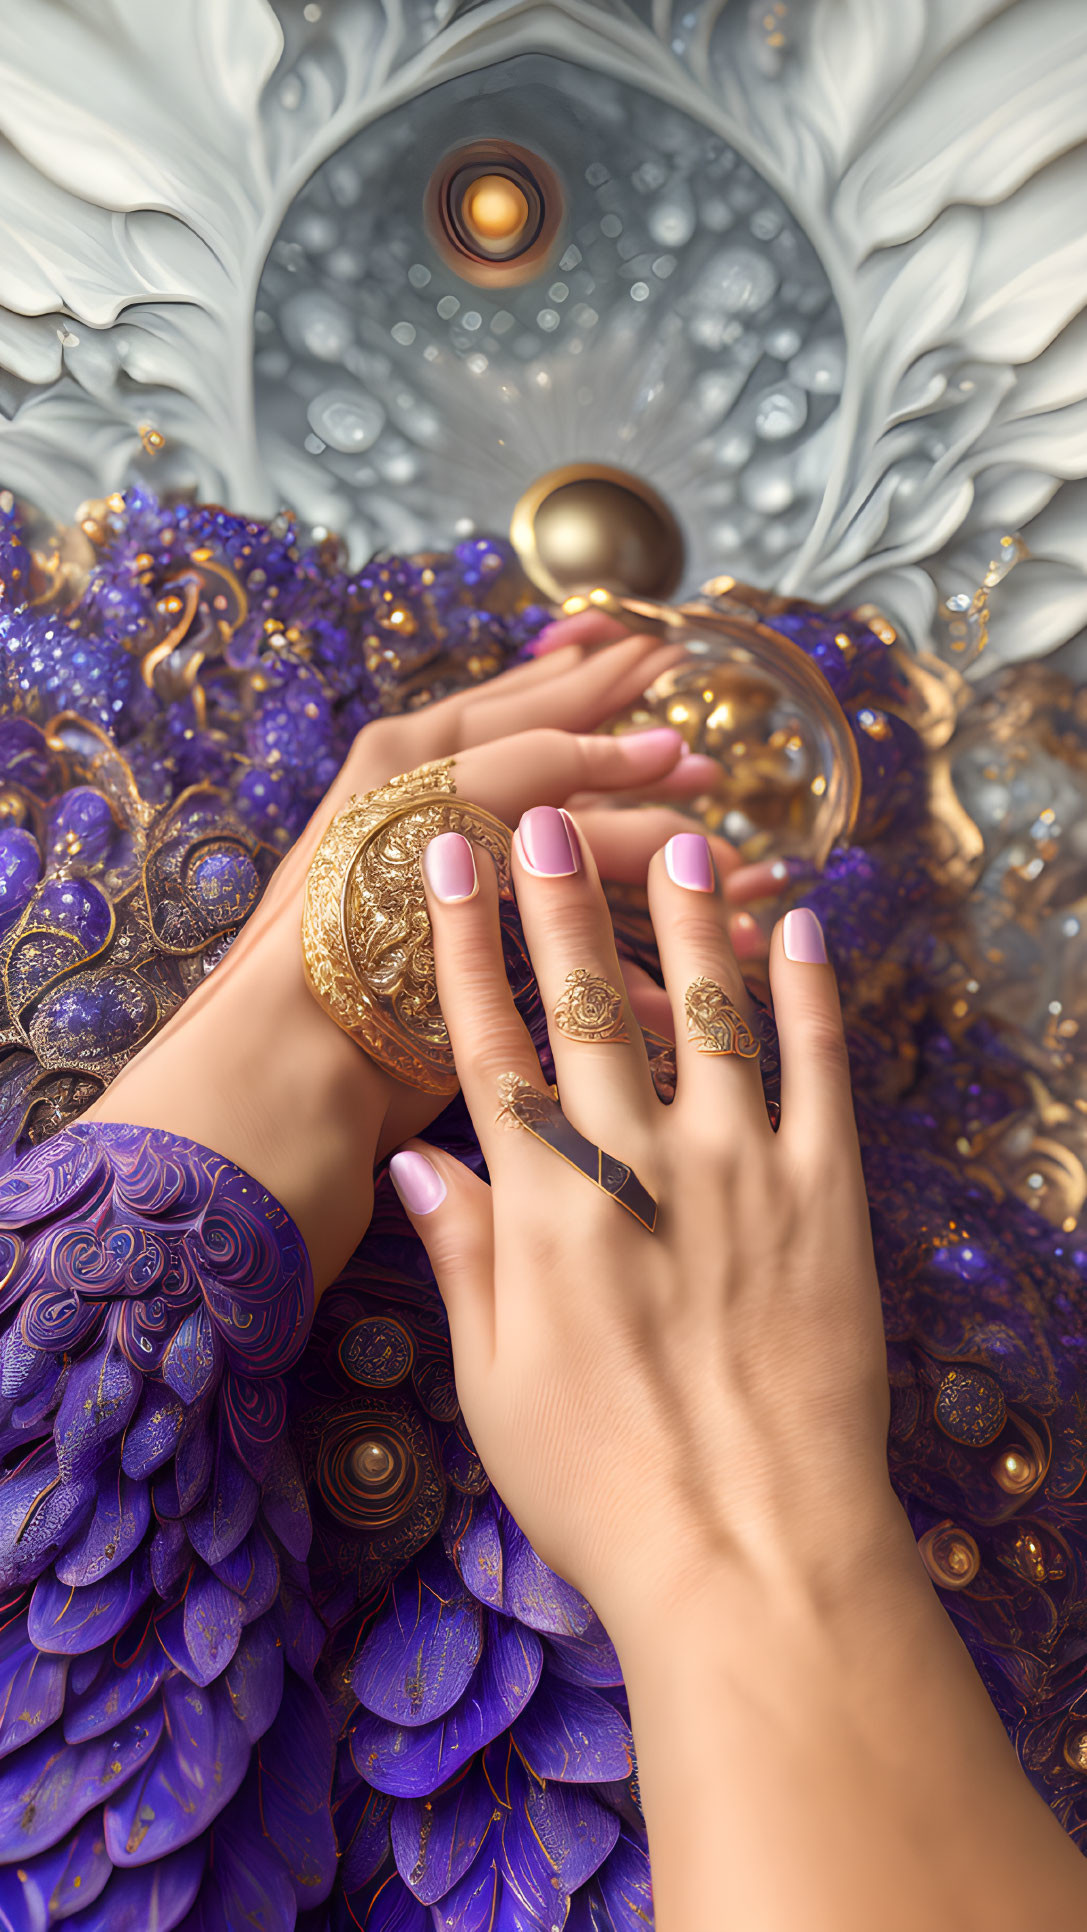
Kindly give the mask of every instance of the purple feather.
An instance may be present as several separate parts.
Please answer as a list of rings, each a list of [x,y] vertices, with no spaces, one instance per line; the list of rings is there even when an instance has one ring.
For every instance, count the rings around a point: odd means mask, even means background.
[[[155,1592],[162,1600],[172,1597],[178,1584],[191,1565],[192,1551],[183,1526],[179,1521],[167,1520],[159,1525],[149,1547],[150,1573]]]
[[[248,1533],[256,1517],[260,1496],[258,1485],[242,1466],[231,1448],[226,1427],[220,1417],[213,1473],[203,1501],[186,1515],[186,1530],[193,1546],[209,1565],[219,1563],[231,1553]],[[181,1485],[179,1468],[179,1495]]]
[[[150,1866],[115,1871],[103,1892],[96,1901],[64,1922],[71,1932],[172,1932],[181,1922],[197,1895],[204,1867],[204,1846],[188,1846]]]
[[[361,1889],[350,1894],[349,1904],[353,1923],[369,1932],[432,1932],[431,1914],[416,1899],[395,1871],[374,1879]]]
[[[244,1630],[238,1647],[225,1674],[225,1684],[231,1698],[234,1711],[252,1744],[262,1737],[274,1720],[281,1704],[284,1685],[284,1665],[283,1648],[276,1634],[273,1618],[265,1618]]]
[[[563,1932],[614,1932],[613,1924],[603,1905],[597,1886],[593,1883],[581,1889],[571,1900],[570,1913]],[[652,1926],[651,1917],[645,1925]],[[644,1926],[641,1932],[647,1932]]]
[[[320,1695],[291,1671],[286,1674],[283,1696],[277,1720],[256,1748],[259,1767],[260,1813],[264,1828],[286,1863],[300,1905],[314,1906],[326,1897],[335,1878],[337,1850],[330,1809],[334,1748],[329,1711]]]
[[[619,1834],[619,1819],[581,1786],[542,1783],[526,1770],[511,1750],[505,1784],[510,1807],[501,1818],[501,1855],[504,1880],[530,1912],[538,1912],[546,1925],[561,1915],[554,1908],[580,1887],[597,1871],[614,1847]]]
[[[161,1370],[162,1378],[187,1406],[195,1401],[217,1381],[225,1357],[222,1341],[205,1307],[201,1305],[188,1314],[177,1330],[164,1356]]]
[[[93,1504],[96,1486],[90,1473],[78,1482],[65,1483],[61,1479],[52,1443],[38,1445],[0,1483],[0,1589],[20,1587],[34,1579],[74,1532]]]
[[[39,1881],[32,1871],[8,1865],[0,1868],[0,1925],[4,1932],[47,1932],[48,1922],[47,1902]]]
[[[430,1725],[398,1728],[365,1711],[360,1712],[350,1734],[350,1754],[358,1772],[375,1787],[398,1797],[426,1797],[442,1784],[480,1748],[508,1728],[532,1697],[542,1671],[542,1646],[538,1637],[512,1621],[485,1611],[487,1626],[481,1659],[456,1708]]]
[[[81,1205],[87,1211],[109,1192],[111,1174],[104,1150],[93,1140],[65,1131],[29,1151],[18,1163],[17,1167],[0,1181],[0,1222],[7,1228],[28,1226],[53,1215],[63,1205],[71,1212]]]
[[[214,1462],[214,1445],[206,1421],[210,1399],[204,1398],[200,1404],[191,1409],[175,1455],[173,1472],[177,1495],[177,1514],[187,1517],[204,1495],[211,1480]]]
[[[175,1464],[171,1462],[157,1474],[152,1483],[152,1505],[155,1516],[161,1522],[165,1520],[175,1521],[180,1519],[182,1512],[178,1492]]]
[[[309,1553],[312,1536],[312,1527],[306,1489],[297,1455],[287,1439],[282,1438],[262,1479],[261,1505],[267,1522],[289,1554],[304,1561]]]
[[[46,1912],[54,1919],[63,1919],[94,1901],[107,1883],[113,1869],[106,1855],[101,1814],[96,1811],[87,1816],[60,1844],[30,1861],[25,1868],[28,1882],[37,1887],[43,1899]],[[3,1920],[2,1892],[0,1888],[0,1924]]]
[[[293,1932],[298,1911],[295,1891],[276,1847],[266,1834],[252,1792],[245,1786],[215,1825],[210,1865],[200,1893],[199,1916],[187,1923],[186,1932],[195,1925],[213,1932],[241,1932],[246,1926],[264,1932]]]
[[[593,1624],[583,1636],[568,1638],[552,1635],[545,1644],[549,1668],[554,1675],[575,1682],[598,1687],[617,1687],[622,1685],[623,1679],[618,1657],[602,1624],[594,1618]]]
[[[64,1586],[51,1575],[43,1576],[34,1588],[28,1615],[28,1630],[32,1641],[42,1650],[67,1654],[80,1653],[105,1643],[117,1635],[151,1594],[149,1563],[146,1551],[141,1551],[124,1566],[85,1588]]]
[[[100,1472],[100,1486],[95,1513],[77,1541],[69,1545],[55,1564],[55,1574],[62,1583],[84,1587],[95,1583],[127,1561],[141,1542],[150,1520],[150,1503],[146,1486],[132,1481],[116,1468],[112,1473]]]
[[[36,1649],[27,1636],[25,1624],[19,1617],[0,1632],[0,1757],[4,1757],[57,1720],[64,1706],[68,1660],[43,1654]]]
[[[387,1602],[364,1645],[351,1675],[357,1696],[368,1709],[395,1725],[426,1725],[452,1708],[464,1691],[479,1660],[483,1638],[483,1612],[436,1544],[432,1544],[410,1568],[400,1574],[391,1585]]]
[[[291,1577],[287,1571],[281,1589],[278,1610],[278,1619],[287,1659],[298,1675],[308,1679],[312,1676],[324,1648],[327,1635],[326,1629],[308,1597],[302,1593],[306,1580],[304,1574],[301,1579]]]
[[[446,1516],[441,1531],[447,1553],[468,1588],[479,1601],[498,1611],[503,1608],[503,1564],[502,1545],[497,1513],[492,1494],[481,1497],[458,1497]]]
[[[53,1416],[66,1388],[70,1370],[54,1357],[46,1355],[45,1359],[52,1369],[52,1375],[48,1374],[22,1393],[21,1399],[11,1404],[10,1427],[14,1434],[35,1437],[52,1433]]]
[[[356,1892],[384,1867],[390,1853],[390,1821],[394,1801],[358,1780],[353,1789],[334,1809],[337,1841],[341,1848],[340,1881],[347,1894]]]
[[[427,1905],[442,1897],[468,1869],[477,1856],[498,1810],[480,1767],[475,1766],[451,1786],[425,1802],[417,1799],[401,1799],[394,1805],[391,1824],[392,1847],[399,1874],[419,1900]]]
[[[19,1325],[15,1323],[7,1331],[0,1343],[0,1396],[13,1402],[24,1401],[47,1380],[57,1378],[57,1364],[51,1356],[28,1343],[22,1335]]]
[[[236,1651],[242,1628],[240,1599],[202,1565],[197,1564],[181,1601],[158,1619],[158,1636],[163,1649],[174,1664],[196,1685],[207,1686],[222,1674]]]
[[[279,1588],[279,1562],[266,1533],[257,1525],[243,1542],[220,1562],[211,1566],[216,1576],[241,1598],[243,1622],[247,1624],[264,1614],[274,1604]]]
[[[563,1681],[546,1671],[528,1708],[512,1727],[513,1739],[526,1764],[539,1778],[578,1783],[600,1782],[629,1776],[633,1766],[633,1742],[630,1729],[614,1706],[593,1689]]]
[[[97,1670],[86,1684],[75,1684],[77,1670],[92,1659],[78,1659],[73,1662],[63,1723],[64,1735],[72,1745],[112,1731],[117,1723],[144,1706],[160,1687],[170,1667],[159,1643],[153,1619],[148,1617],[134,1649],[126,1632],[126,1655],[118,1660],[111,1645],[101,1652]]]
[[[81,1298],[70,1285],[51,1284],[33,1290],[26,1286],[18,1318],[21,1331],[27,1341],[45,1352],[73,1354],[92,1345],[106,1324],[107,1306]]]
[[[56,1419],[55,1432],[61,1474],[67,1482],[96,1467],[105,1446],[123,1431],[132,1416],[143,1388],[140,1374],[125,1357],[107,1331],[107,1342],[72,1366]]]
[[[185,1409],[180,1399],[160,1381],[148,1379],[136,1412],[125,1433],[122,1449],[122,1466],[133,1479],[145,1479],[164,1464],[175,1452],[186,1421]]]
[[[594,1614],[586,1599],[542,1562],[508,1512],[503,1511],[500,1517],[504,1550],[503,1609],[529,1628],[551,1634],[578,1636],[590,1629],[595,1621]]]
[[[218,1683],[204,1689],[179,1674],[167,1677],[161,1693],[161,1708],[167,1726],[148,1765],[107,1805],[105,1812],[106,1846],[113,1863],[125,1866],[150,1863],[202,1835],[241,1784],[249,1761],[250,1745],[224,1686]]]
[[[645,1846],[624,1829],[596,1881],[615,1932],[645,1932],[645,1927],[653,1923],[653,1905],[649,1857]]]
[[[0,1842],[9,1858],[21,1861],[59,1842],[88,1811],[128,1781],[155,1748],[163,1728],[162,1711],[156,1706],[115,1726],[108,1736],[77,1746],[67,1745],[58,1727],[25,1745],[15,1758],[0,1768]]]
[[[498,1915],[502,1901],[502,1886],[496,1857],[485,1851],[463,1878],[440,1900],[432,1906],[431,1911],[435,1932],[497,1932],[502,1922]]]
[[[228,1366],[224,1374],[220,1395],[221,1410],[226,1422],[235,1451],[245,1468],[259,1480],[268,1468],[287,1420],[287,1398],[283,1378],[278,1376],[244,1376]]]

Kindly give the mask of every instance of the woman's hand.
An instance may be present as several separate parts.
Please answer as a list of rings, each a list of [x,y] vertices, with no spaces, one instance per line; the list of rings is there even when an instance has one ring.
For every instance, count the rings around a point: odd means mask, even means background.
[[[663,829],[682,823],[674,804],[705,788],[713,769],[708,760],[682,757],[678,734],[645,732],[623,739],[590,734],[625,708],[678,654],[649,638],[626,637],[598,650],[577,642],[419,712],[378,721],[361,732],[334,786],[273,878],[260,906],[219,967],[124,1070],[90,1111],[91,1118],[167,1128],[228,1155],[270,1189],[291,1212],[307,1241],[319,1290],[335,1276],[368,1225],[372,1197],[370,1177],[375,1157],[433,1119],[441,1103],[400,1086],[356,1048],[317,1005],[304,982],[299,935],[306,873],[328,822],[349,799],[431,759],[452,758],[458,792],[511,822],[531,803],[588,794],[587,826],[609,877],[641,881]],[[735,853],[718,841],[718,859],[739,881],[734,905],[778,889],[773,867],[738,868]],[[736,942],[754,953],[764,945],[754,920],[736,912]],[[660,991],[636,977],[635,998],[652,1024]],[[639,812],[618,813],[598,802],[606,796],[657,801]]]
[[[709,843],[690,831],[676,836],[649,866],[650,903],[678,1047],[675,1102],[658,1102],[637,1021],[624,1001],[618,1039],[572,1038],[553,1018],[579,972],[621,995],[622,979],[608,911],[592,855],[569,815],[546,807],[529,813],[513,843],[518,905],[546,1010],[563,1112],[581,1135],[631,1167],[660,1206],[655,1234],[515,1122],[502,1105],[502,1077],[514,1072],[539,1089],[544,1077],[502,971],[494,868],[482,858],[473,896],[443,900],[444,881],[462,884],[471,848],[455,834],[430,844],[425,865],[440,996],[462,1085],[491,1175],[490,1188],[447,1155],[428,1149],[395,1156],[392,1173],[429,1253],[449,1312],[461,1404],[487,1471],[542,1557],[590,1598],[615,1635],[634,1603],[649,1621],[723,1570],[814,1573],[829,1560],[852,1578],[858,1555],[893,1537],[898,1515],[886,1470],[888,1391],[881,1315],[835,981],[811,913],[790,913],[772,943],[771,977],[782,1056],[782,1125],[772,1132],[756,1057],[708,1049],[727,1042],[729,1000],[738,1026],[749,1008]]]
[[[490,1172],[490,1187],[445,1153],[419,1144],[393,1157],[392,1177],[429,1254],[450,1317],[458,1396],[488,1474],[540,1555],[590,1599],[617,1647],[629,1698],[660,1931],[883,1932],[1087,1923],[1087,1872],[1072,1843],[1027,1781],[984,1689],[930,1586],[887,1475],[888,1392],[882,1322],[834,977],[813,915],[791,911],[774,933],[769,966],[782,1059],[781,1129],[769,1124],[725,902],[707,841],[688,831],[651,862],[649,898],[676,1029],[677,1086],[671,1107],[658,1103],[635,1017],[624,1003],[610,920],[591,855],[568,815],[546,808],[528,813],[513,844],[518,903],[545,1005],[564,1115],[585,1140],[627,1164],[658,1204],[654,1232],[519,1122],[510,1096],[546,1084],[502,972],[494,869],[455,833],[431,842],[424,859],[440,992],[461,1080]]]

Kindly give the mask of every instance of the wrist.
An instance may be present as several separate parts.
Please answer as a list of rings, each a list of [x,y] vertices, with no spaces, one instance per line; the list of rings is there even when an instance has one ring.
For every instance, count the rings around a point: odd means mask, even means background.
[[[942,1613],[918,1553],[911,1526],[886,1477],[858,1487],[843,1518],[840,1509],[813,1510],[802,1526],[777,1523],[754,1529],[745,1547],[727,1546],[704,1535],[684,1535],[678,1528],[678,1509],[656,1536],[651,1523],[643,1524],[639,1538],[641,1560],[649,1555],[648,1577],[613,1579],[606,1591],[588,1592],[623,1661],[636,1671],[641,1660],[652,1661],[663,1630],[682,1643],[686,1625],[710,1628],[726,1606],[729,1623],[744,1617],[752,1633],[766,1626],[769,1613],[786,1642],[786,1633],[850,1650],[858,1623],[868,1627],[905,1599]]]
[[[90,1111],[90,1117],[166,1129],[220,1153],[248,1173],[280,1201],[300,1229],[310,1255],[318,1292],[340,1271],[367,1225],[371,1208],[373,1167],[389,1101],[390,1085],[381,1072],[320,1009],[305,984],[296,934],[280,923],[244,934],[223,962],[150,1043],[127,1065]]]
[[[1025,1776],[999,1718],[913,1548],[894,1536],[872,1578],[858,1573],[855,1591],[829,1597],[821,1585],[788,1583],[775,1595],[762,1576],[719,1570],[655,1627],[612,1631],[628,1694],[661,1932],[699,1932],[726,1919],[755,1932],[776,1932],[801,1923],[818,1932],[861,1932],[870,1925],[873,1897],[885,1901],[887,1927],[975,1925],[1010,1929],[1028,1923],[1078,1923],[1087,1887],[1082,1858]],[[767,1864],[767,1855],[786,1844],[789,1858]]]

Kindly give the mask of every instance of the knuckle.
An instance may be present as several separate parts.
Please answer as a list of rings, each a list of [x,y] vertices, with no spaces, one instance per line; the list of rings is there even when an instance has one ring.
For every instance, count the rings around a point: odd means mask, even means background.
[[[685,902],[669,911],[668,928],[677,949],[694,957],[707,959],[719,967],[724,957],[724,917],[713,895],[693,894],[684,895]]]
[[[804,1015],[798,1030],[800,1051],[811,1067],[821,1073],[848,1080],[848,1061],[842,1027],[837,1016],[827,1011],[815,1009]]]
[[[377,782],[383,782],[399,773],[402,768],[409,768],[412,761],[410,739],[399,719],[380,717],[364,725],[354,738],[349,757],[369,774],[382,773],[383,777]]]
[[[533,932],[539,935],[538,941],[561,952],[562,957],[554,961],[555,967],[563,971],[571,962],[571,956],[576,954],[576,965],[590,965],[601,956],[601,935],[594,907],[585,904],[577,894],[561,890],[569,881],[559,880],[560,890],[537,895],[541,903],[533,908]]]

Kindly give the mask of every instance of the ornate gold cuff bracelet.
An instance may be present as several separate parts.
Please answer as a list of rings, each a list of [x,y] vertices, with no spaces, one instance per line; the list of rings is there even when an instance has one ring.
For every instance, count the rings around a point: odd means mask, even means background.
[[[303,957],[308,987],[333,1020],[383,1068],[407,1086],[434,1094],[454,1093],[458,1085],[449,1038],[438,1002],[431,934],[420,863],[425,846],[439,833],[457,831],[490,854],[496,868],[501,898],[512,898],[508,826],[488,812],[455,796],[451,760],[423,766],[349,802],[330,824],[309,869],[302,924]]]

